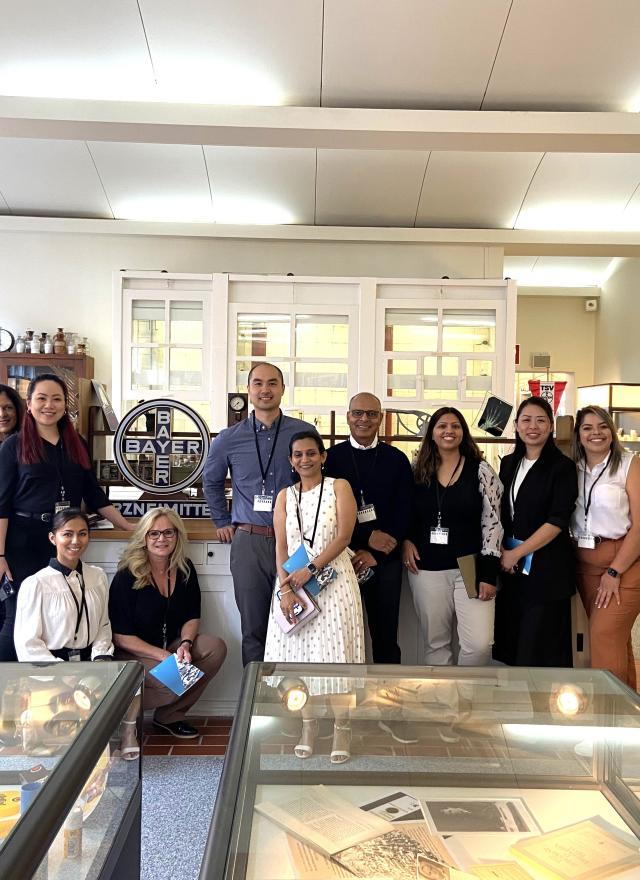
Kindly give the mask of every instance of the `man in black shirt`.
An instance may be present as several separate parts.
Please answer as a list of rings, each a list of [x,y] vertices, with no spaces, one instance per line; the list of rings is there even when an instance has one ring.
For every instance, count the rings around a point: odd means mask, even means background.
[[[357,576],[361,579],[368,568],[374,573],[361,586],[361,593],[366,610],[374,663],[399,663],[401,658],[397,636],[402,575],[401,544],[407,533],[412,502],[413,478],[410,465],[405,453],[377,439],[383,415],[380,401],[373,394],[362,392],[351,399],[347,416],[351,437],[329,449],[325,469],[327,476],[344,478],[350,482],[358,507],[357,520],[350,545],[355,554],[352,561]]]

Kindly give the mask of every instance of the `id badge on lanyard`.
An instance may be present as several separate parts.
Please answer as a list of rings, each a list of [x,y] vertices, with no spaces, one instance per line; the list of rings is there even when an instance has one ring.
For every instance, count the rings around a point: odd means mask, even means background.
[[[68,661],[75,662],[79,662],[81,659],[81,653],[80,649],[70,649],[68,652]]]
[[[376,520],[376,513],[375,508],[373,504],[363,504],[357,511],[357,520],[360,524]]]
[[[578,547],[584,549],[594,549],[596,545],[595,537],[589,534],[585,534],[587,535],[578,536]]]
[[[273,496],[265,493],[263,485],[263,490],[261,494],[255,494],[253,502],[253,510],[256,511],[271,512],[273,505]]]
[[[430,529],[430,543],[434,544],[447,545],[448,543],[449,529],[445,527],[437,526]]]
[[[60,495],[60,500],[56,501],[54,507],[54,514],[67,509],[71,506],[70,502],[65,500],[65,491],[64,486],[61,486]]]

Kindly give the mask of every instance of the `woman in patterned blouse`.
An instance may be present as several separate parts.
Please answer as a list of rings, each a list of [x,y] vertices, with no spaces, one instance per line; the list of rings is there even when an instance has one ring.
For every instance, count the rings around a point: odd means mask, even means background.
[[[501,483],[493,469],[485,462],[462,414],[454,407],[443,407],[432,415],[414,467],[415,484],[412,517],[408,538],[403,544],[403,557],[424,639],[424,663],[428,665],[486,665],[490,662],[494,623],[494,606],[503,532],[500,520]],[[457,560],[472,554],[476,556],[477,598],[469,598]],[[457,629],[458,655],[454,657],[454,625]]]

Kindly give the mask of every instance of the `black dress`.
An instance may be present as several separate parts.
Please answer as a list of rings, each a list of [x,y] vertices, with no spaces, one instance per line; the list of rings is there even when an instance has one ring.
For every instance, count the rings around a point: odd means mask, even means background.
[[[512,487],[523,457],[516,452],[507,456],[501,461],[500,474],[504,487],[502,503],[502,520],[505,536],[525,540],[546,522],[561,529],[560,533],[545,546],[534,552],[529,574],[501,574],[501,586],[496,601],[495,641],[493,655],[495,659],[514,666],[572,667],[571,618],[571,597],[576,591],[574,552],[568,529],[578,493],[576,465],[558,449],[553,442],[549,442],[522,481],[515,500],[513,517],[511,513]]]

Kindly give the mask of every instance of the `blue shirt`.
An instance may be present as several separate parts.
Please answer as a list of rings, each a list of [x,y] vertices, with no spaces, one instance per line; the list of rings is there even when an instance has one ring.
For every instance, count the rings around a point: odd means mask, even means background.
[[[292,483],[292,475],[289,460],[289,443],[292,436],[300,431],[315,430],[314,426],[301,420],[282,415],[276,446],[266,477],[264,492],[272,497],[272,511],[254,511],[254,496],[263,493],[261,472],[256,446],[257,438],[263,468],[265,469],[275,440],[278,419],[268,428],[255,418],[256,430],[254,434],[252,414],[247,419],[220,432],[211,446],[203,474],[203,488],[213,521],[218,528],[239,523],[271,526],[273,522],[273,508],[278,491]],[[224,493],[224,484],[228,471],[231,475],[233,496],[232,513],[230,517]]]

